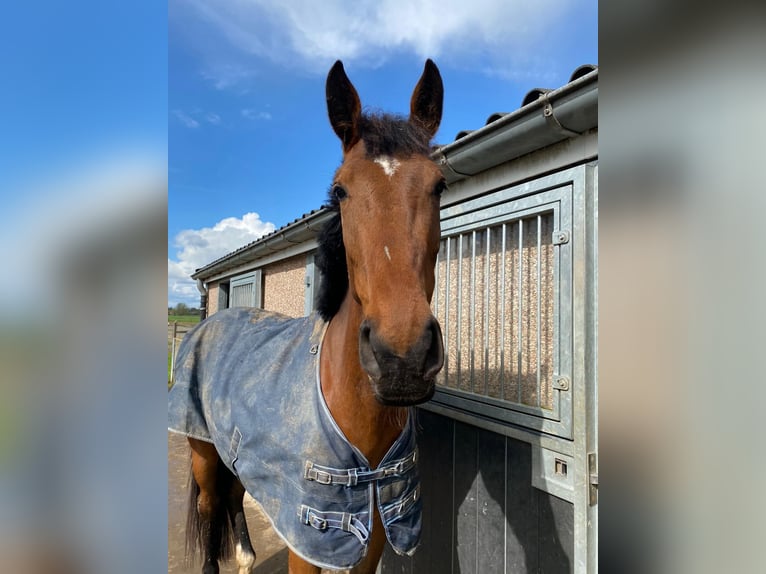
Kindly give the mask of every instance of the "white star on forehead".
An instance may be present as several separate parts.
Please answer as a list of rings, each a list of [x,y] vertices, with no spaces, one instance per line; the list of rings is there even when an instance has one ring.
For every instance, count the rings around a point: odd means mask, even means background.
[[[373,161],[381,166],[386,174],[389,178],[393,176],[397,170],[400,165],[399,161],[393,158],[386,156],[380,156]]]

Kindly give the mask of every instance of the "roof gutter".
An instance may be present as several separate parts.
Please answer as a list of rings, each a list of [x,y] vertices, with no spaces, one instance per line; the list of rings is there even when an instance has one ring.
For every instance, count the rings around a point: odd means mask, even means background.
[[[553,91],[535,90],[538,98],[509,114],[494,114],[487,125],[435,150],[431,157],[439,164],[448,183],[459,181],[498,165],[596,128],[598,124],[598,70],[596,69]],[[314,238],[333,213],[326,209],[321,209],[284,227],[197,270],[191,277],[197,280],[202,280],[255,261],[265,256]]]
[[[432,158],[439,164],[448,183],[452,183],[469,177],[500,164],[584,133],[598,126],[598,69],[589,73],[555,90],[547,92],[540,91],[538,99],[510,113],[501,116],[483,127],[439,148],[432,154]]]
[[[300,219],[272,233],[197,270],[190,277],[197,280],[205,279],[238,267],[244,264],[254,262],[260,258],[314,238],[324,225],[331,217],[333,212],[326,209],[321,209],[306,217]]]

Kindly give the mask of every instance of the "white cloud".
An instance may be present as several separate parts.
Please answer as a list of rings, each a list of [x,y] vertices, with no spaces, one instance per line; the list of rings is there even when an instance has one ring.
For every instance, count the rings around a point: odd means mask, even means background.
[[[220,124],[221,118],[219,114],[210,112],[206,114],[205,119],[210,123],[216,125]]]
[[[259,111],[252,109],[241,109],[241,115],[247,119],[252,120],[271,120],[272,118],[271,113],[263,111]]]
[[[259,56],[284,65],[298,65],[307,70],[325,69],[335,59],[381,63],[387,54],[409,52],[421,57],[464,59],[476,54],[509,68],[515,63],[530,65],[529,56],[538,53],[553,40],[550,36],[552,28],[569,16],[576,0],[471,0],[423,0],[416,2],[408,0],[327,0],[318,3],[313,0],[251,0],[247,2],[233,2],[226,0],[188,0],[202,20],[221,32],[228,42],[246,54]],[[216,74],[216,86],[223,86],[235,80],[244,70],[237,68]]]
[[[171,112],[177,117],[180,122],[188,128],[194,129],[200,126],[199,122],[187,114],[180,110],[176,109]]]
[[[275,227],[273,223],[262,221],[258,213],[250,212],[239,218],[233,217],[225,218],[211,227],[183,230],[175,236],[174,244],[178,249],[175,260],[168,258],[168,301],[171,306],[181,301],[194,307],[199,305],[199,295],[195,282],[189,277],[195,270],[273,231]]]

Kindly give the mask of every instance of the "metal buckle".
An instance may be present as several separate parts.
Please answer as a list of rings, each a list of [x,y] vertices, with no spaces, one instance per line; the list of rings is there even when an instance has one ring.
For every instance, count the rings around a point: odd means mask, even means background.
[[[327,522],[325,519],[321,518],[315,514],[309,513],[308,520],[310,525],[316,529],[321,530],[327,530]]]
[[[321,484],[326,485],[330,485],[332,482],[332,476],[328,473],[324,471],[320,471],[313,468],[315,475],[315,481]]]

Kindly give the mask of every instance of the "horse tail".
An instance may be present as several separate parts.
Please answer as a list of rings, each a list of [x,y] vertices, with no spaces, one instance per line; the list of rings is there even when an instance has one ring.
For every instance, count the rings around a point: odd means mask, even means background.
[[[185,534],[185,555],[188,562],[192,562],[195,554],[198,548],[202,552],[201,527],[201,520],[197,504],[198,497],[200,493],[200,488],[193,476],[190,463],[189,478],[189,485],[188,490],[189,494]]]
[[[216,486],[216,493],[218,501],[217,508],[210,525],[212,540],[218,540],[217,555],[220,560],[227,561],[233,554],[233,535],[229,519],[226,501],[231,484],[234,477],[219,459]],[[189,492],[185,539],[185,553],[187,566],[194,562],[194,558],[197,551],[204,555],[203,521],[200,515],[197,502],[201,490],[190,469],[189,476]]]

